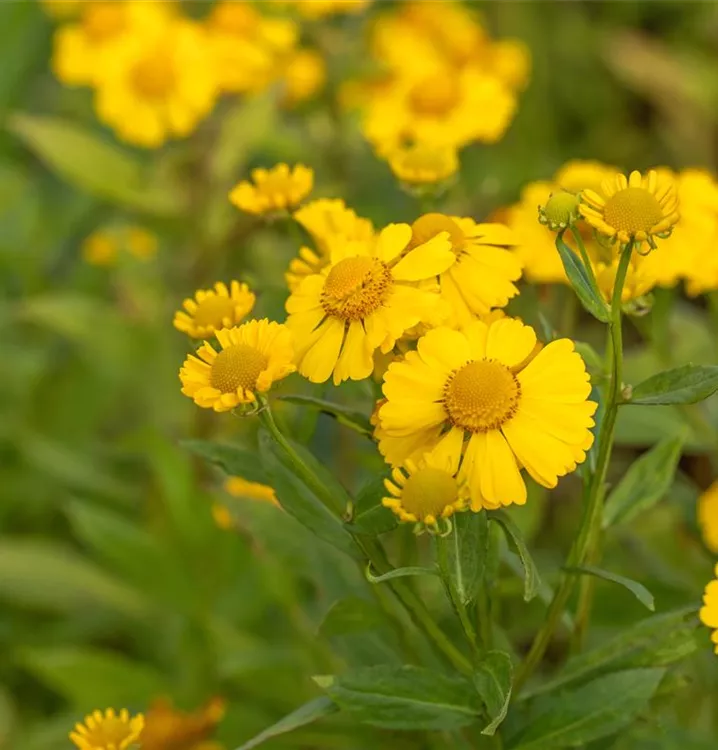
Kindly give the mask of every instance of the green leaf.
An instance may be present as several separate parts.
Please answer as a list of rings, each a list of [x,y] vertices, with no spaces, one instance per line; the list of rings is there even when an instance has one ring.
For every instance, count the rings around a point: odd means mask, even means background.
[[[132,156],[115,146],[100,139],[84,128],[59,118],[16,113],[9,118],[8,127],[42,161],[60,177],[76,187],[99,198],[124,205],[143,212],[162,215],[180,215],[185,207],[185,197],[175,186],[151,184],[148,180],[151,172]]]
[[[285,463],[287,456],[266,431],[262,430],[259,436],[260,457],[262,465],[275,489],[282,508],[318,537],[355,559],[364,559],[350,534],[341,522]]]
[[[456,514],[453,519],[454,530],[447,540],[448,554],[449,558],[448,573],[454,587],[464,604],[470,604],[476,597],[482,579],[484,575],[489,546],[488,524],[485,514],[469,512]]]
[[[355,721],[383,728],[399,730],[451,730],[474,722],[480,717],[481,707],[479,698],[467,680],[416,666],[396,666],[383,665],[353,670],[339,676],[314,678],[335,703]]]
[[[382,575],[376,576],[371,572],[370,564],[366,569],[365,574],[368,581],[373,584],[376,584],[397,578],[419,576],[440,576],[439,570],[435,568],[411,566],[394,569]]]
[[[569,573],[581,575],[591,575],[595,577],[621,585],[628,590],[645,606],[651,611],[655,611],[655,601],[653,596],[647,588],[638,582],[620,575],[593,566],[586,565],[577,567],[567,567],[563,569]]]
[[[541,584],[539,573],[522,536],[520,531],[514,522],[505,511],[492,511],[487,513],[488,520],[500,524],[510,545],[519,556],[524,568],[524,600],[528,602],[538,594]]]
[[[374,433],[368,417],[364,413],[346,406],[314,397],[302,395],[286,395],[278,397],[284,401],[310,407],[336,418],[338,422],[363,435],[370,436]]]
[[[398,526],[398,518],[390,509],[383,506],[381,502],[388,494],[384,484],[384,477],[379,477],[369,481],[360,491],[356,497],[354,518],[351,523],[346,523],[346,528],[353,533],[375,536],[391,531]]]
[[[665,672],[662,668],[621,671],[603,676],[574,691],[554,696],[547,700],[541,713],[533,717],[526,731],[507,746],[512,750],[556,750],[567,747],[582,747],[590,742],[613,734],[628,726],[653,696]]]
[[[595,284],[577,254],[573,252],[563,240],[563,231],[557,235],[555,243],[563,264],[565,271],[570,283],[584,308],[602,323],[610,322],[610,312],[608,307],[601,297]]]
[[[657,503],[670,490],[684,443],[683,435],[676,437],[669,437],[660,442],[634,462],[616,487],[611,493],[605,505],[603,517],[603,528],[628,521]]]
[[[327,697],[322,696],[307,703],[286,716],[235,750],[250,750],[273,738],[293,731],[334,713],[338,710],[337,706]]]
[[[718,366],[708,365],[693,365],[689,364],[659,373],[633,387],[630,398],[624,402],[630,404],[659,405],[676,404],[693,404],[707,398],[718,390]]]
[[[503,721],[507,714],[511,696],[513,676],[513,667],[511,659],[507,653],[500,651],[488,651],[479,663],[473,676],[475,688],[484,702],[490,722],[481,732],[485,735],[492,736]]]
[[[271,484],[270,480],[261,463],[257,459],[256,453],[250,452],[237,445],[232,444],[198,440],[185,440],[180,442],[180,445],[218,467],[229,476],[239,476],[249,481],[265,484]]]
[[[379,629],[384,625],[384,619],[376,608],[370,601],[357,597],[349,597],[335,601],[328,611],[319,629],[320,636],[328,637]]]

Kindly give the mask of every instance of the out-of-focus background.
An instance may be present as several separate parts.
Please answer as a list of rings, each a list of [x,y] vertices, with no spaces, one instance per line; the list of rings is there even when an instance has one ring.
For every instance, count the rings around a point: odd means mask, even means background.
[[[284,272],[302,240],[283,223],[265,225],[231,206],[226,194],[256,166],[303,163],[315,170],[314,197],[338,197],[376,225],[413,220],[422,211],[364,139],[348,82],[365,80],[379,70],[368,51],[372,28],[405,3],[375,2],[359,12],[309,19],[277,3],[254,3],[259,12],[296,21],[300,44],[320,57],[320,82],[305,100],[289,103],[285,79],[252,93],[224,94],[191,135],[149,150],[120,140],[94,113],[92,88],[66,85],[53,73],[53,37],[74,20],[49,3],[0,1],[0,746],[13,750],[67,749],[67,731],[86,711],[111,706],[162,713],[161,699],[199,713],[195,735],[182,724],[176,744],[157,743],[151,750],[209,750],[216,698],[226,702],[226,713],[211,741],[231,749],[318,693],[310,675],[326,673],[338,659],[355,665],[392,661],[391,631],[348,633],[325,614],[339,597],[364,597],[366,584],[352,567],[271,503],[231,495],[220,477],[194,458],[182,441],[210,437],[252,440],[254,422],[201,410],[180,394],[177,371],[191,344],[171,324],[182,299],[220,279],[242,278],[259,294],[255,314],[283,321]],[[459,178],[444,198],[447,214],[501,219],[531,181],[548,180],[570,159],[593,159],[626,169],[703,167],[715,171],[718,142],[718,3],[679,0],[663,2],[466,2],[491,39],[515,39],[531,67],[517,93],[517,113],[501,141],[464,147]],[[714,479],[708,437],[669,408],[634,414],[620,426],[620,460],[627,464],[660,436],[686,429],[687,445],[678,480],[659,509],[623,529],[609,551],[616,566],[647,583],[662,610],[697,603],[711,572],[711,557],[700,540],[695,515],[697,494]],[[663,697],[666,706],[616,748],[713,748],[718,726],[716,663],[705,631],[700,648],[683,664]],[[352,490],[383,470],[372,444],[330,420],[284,405],[281,417]],[[578,521],[577,482],[567,479],[551,497],[534,486],[528,505],[514,513],[550,582]],[[671,313],[676,361],[716,362],[717,339],[706,298],[689,299],[679,292]],[[267,744],[276,748],[421,747],[411,735],[359,729],[332,719]],[[642,616],[641,605],[622,589],[599,586],[591,637],[620,634],[623,625]],[[502,619],[513,642],[526,645],[543,612],[541,602],[524,605],[518,577],[502,589]],[[526,286],[526,299],[541,299],[551,324],[559,327],[563,288]],[[653,373],[657,363],[635,335],[629,336],[629,375]],[[336,399],[370,412],[374,394],[367,383],[344,385]],[[201,22],[213,11],[213,2],[186,2],[180,11]],[[582,317],[575,337],[600,345],[599,332]],[[295,375],[279,388],[284,393],[310,392]],[[427,594],[439,613],[446,608],[439,589]],[[400,529],[392,544],[408,544],[411,530]]]

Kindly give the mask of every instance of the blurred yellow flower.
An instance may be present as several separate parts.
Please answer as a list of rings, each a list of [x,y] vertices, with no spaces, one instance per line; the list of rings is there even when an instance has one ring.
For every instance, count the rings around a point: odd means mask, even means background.
[[[251,172],[252,181],[243,181],[233,188],[229,195],[229,199],[237,208],[251,214],[262,215],[294,208],[312,191],[314,175],[310,168],[300,164],[290,168],[287,164],[281,163],[269,170],[258,168]]]
[[[622,291],[622,302],[626,303],[648,294],[656,286],[655,279],[648,271],[642,262],[643,259],[639,256],[630,262]],[[597,283],[600,291],[605,301],[610,302],[612,298],[615,281],[619,263],[618,259],[613,259],[609,264],[599,260],[593,264]]]
[[[639,243],[648,242],[652,248],[655,244],[654,237],[668,236],[678,220],[678,200],[672,181],[668,179],[659,180],[656,171],[651,171],[644,177],[637,171],[633,171],[628,179],[622,174],[603,182],[599,191],[584,189],[581,193],[581,203],[579,210],[584,219],[600,234],[611,240],[625,244],[631,241]]]
[[[167,698],[158,698],[152,702],[145,716],[145,725],[140,738],[141,750],[199,750],[206,745],[204,741],[211,735],[225,714],[225,701],[220,698],[212,698],[202,707],[196,711],[188,713],[178,710]]]
[[[535,481],[548,488],[556,487],[558,478],[576,469],[593,442],[593,415],[598,404],[588,400],[592,388],[584,363],[569,339],[554,340],[537,351],[535,331],[518,320],[504,317],[488,325],[475,319],[460,332],[444,328],[436,328],[419,339],[416,351],[407,352],[404,360],[390,365],[385,376],[383,391],[387,401],[377,411],[381,430],[379,449],[391,465],[399,465],[419,451],[437,450],[461,463],[459,475],[469,485],[472,510],[526,502],[527,490],[519,469],[524,468]]]
[[[287,61],[283,76],[284,80],[283,103],[289,107],[294,107],[317,96],[325,86],[327,77],[326,66],[324,59],[318,51],[310,48],[302,48],[293,53]]]
[[[281,4],[292,8],[303,17],[312,20],[317,20],[330,15],[349,13],[359,13],[366,9],[372,0],[282,0]]]
[[[699,612],[699,616],[702,623],[713,630],[711,639],[715,647],[715,653],[718,654],[718,566],[717,564],[714,573],[716,578],[708,583],[705,589],[703,599],[703,606]]]
[[[188,298],[183,301],[184,311],[176,311],[173,324],[176,329],[194,338],[206,338],[223,328],[230,328],[238,324],[251,312],[256,298],[246,284],[231,280],[229,289],[223,282],[216,282],[214,289],[198,290],[195,294],[194,299]]]
[[[78,723],[68,737],[81,750],[126,750],[136,743],[143,729],[145,722],[142,714],[131,717],[127,710],[123,709],[117,714],[114,709],[110,708],[104,712],[97,710],[86,716],[83,723]]]
[[[259,483],[250,481],[238,476],[227,477],[223,487],[231,496],[239,498],[248,498],[268,502],[274,505],[279,506],[275,491],[272,487]]]
[[[119,138],[135,145],[151,148],[159,147],[167,140],[174,137],[186,137],[196,128],[200,120],[211,112],[218,94],[218,87],[205,33],[200,25],[187,20],[171,19],[160,25],[135,30],[113,51],[112,64],[104,65],[97,75],[96,108],[99,119],[114,129]]]
[[[40,0],[41,5],[47,14],[56,20],[65,20],[74,17],[79,14],[82,8],[86,4],[84,0]]]
[[[82,254],[85,261],[92,265],[103,266],[113,265],[118,259],[121,251],[126,251],[139,260],[145,261],[150,259],[156,254],[158,242],[156,235],[141,227],[135,226],[126,226],[124,227],[109,227],[97,230],[87,237],[82,244]]]
[[[311,236],[322,253],[328,253],[331,245],[334,241],[351,242],[370,242],[374,236],[374,228],[371,221],[358,216],[355,211],[347,207],[343,199],[326,199],[322,198],[311,201],[294,212],[293,217]]]
[[[133,226],[126,229],[126,243],[128,251],[135,257],[141,260],[148,260],[156,255],[158,247],[158,240],[156,235],[140,227]]]
[[[697,518],[704,543],[708,550],[714,554],[718,554],[718,479],[711,486],[702,493],[698,500],[697,513]]]
[[[99,230],[94,232],[84,240],[81,248],[83,257],[86,262],[92,265],[101,266],[108,266],[116,263],[119,246],[116,238],[104,230]]]
[[[289,314],[287,325],[294,335],[299,373],[313,382],[324,382],[333,376],[335,386],[347,379],[360,380],[370,376],[374,367],[373,354],[378,349],[385,353],[391,350],[404,332],[432,316],[440,300],[438,285],[421,288],[416,284],[440,274],[456,260],[446,235],[442,234],[422,244],[409,247],[413,233],[407,224],[392,224],[381,231],[373,243],[338,243],[332,248],[330,264],[319,274],[306,277],[287,300],[286,309]]]
[[[219,503],[216,502],[211,504],[211,511],[212,517],[217,527],[223,530],[230,530],[235,527],[235,523],[231,513],[227,507]]]
[[[250,404],[256,402],[256,394],[267,392],[274,382],[282,379],[296,370],[290,331],[286,326],[264,319],[250,321],[238,327],[215,331],[221,348],[218,353],[207,341],[197,351],[197,356],[189,355],[180,371],[181,392],[194,400],[197,405],[204,408],[212,408],[218,412],[229,411],[240,405]]]
[[[407,185],[414,186],[430,185],[444,181],[455,175],[459,167],[458,155],[455,147],[418,142],[409,146],[400,146],[387,155],[387,160],[392,171],[396,178]]]

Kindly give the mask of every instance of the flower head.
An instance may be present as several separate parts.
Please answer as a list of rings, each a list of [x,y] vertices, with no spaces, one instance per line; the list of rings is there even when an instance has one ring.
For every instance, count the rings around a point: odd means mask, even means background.
[[[99,230],[94,232],[85,239],[82,244],[82,256],[87,263],[97,266],[109,266],[115,263],[119,249],[117,239],[109,233],[103,230]]]
[[[576,194],[561,190],[555,193],[552,193],[545,205],[539,207],[539,222],[546,225],[552,231],[559,231],[566,228],[578,218],[578,211],[579,199]]]
[[[391,350],[403,333],[419,323],[431,319],[440,300],[436,284],[420,285],[443,271],[456,261],[446,234],[442,233],[427,242],[412,244],[412,229],[404,223],[386,226],[372,242],[337,243],[332,249],[330,264],[319,273],[305,278],[287,301],[288,325],[295,337],[299,372],[313,382],[324,382],[332,376],[336,385],[347,379],[359,380],[369,377],[373,369],[373,354],[378,349],[385,353]]]
[[[711,639],[715,647],[715,651],[718,655],[718,564],[715,570],[716,578],[708,583],[705,589],[703,599],[703,606],[699,612],[699,616],[702,623],[713,630]]]
[[[379,408],[378,417],[381,430],[379,448],[392,466],[436,448],[460,463],[459,476],[469,484],[472,510],[526,502],[526,488],[520,472],[521,466],[541,485],[554,488],[558,478],[575,469],[584,460],[593,440],[593,416],[597,405],[588,400],[591,388],[585,366],[570,340],[560,339],[539,348],[533,329],[513,318],[502,318],[489,324],[474,320],[460,332],[441,327],[430,331],[418,341],[417,351],[408,352],[403,361],[390,365],[385,376],[383,391],[387,401]]]
[[[407,185],[414,186],[431,185],[445,181],[457,173],[459,165],[457,152],[454,147],[419,142],[409,146],[400,146],[388,155],[388,162],[391,169],[396,178]]]
[[[275,491],[272,487],[260,483],[248,481],[242,477],[236,476],[232,476],[227,478],[224,484],[224,488],[231,496],[239,498],[247,498],[267,502],[276,506],[279,506]]]
[[[648,242],[653,248],[656,237],[667,237],[678,220],[678,200],[671,180],[659,181],[657,173],[651,170],[644,178],[638,171],[633,171],[628,178],[621,174],[603,182],[599,192],[589,189],[582,190],[579,211],[585,220],[600,234],[611,240],[624,244],[634,241],[638,243]]]
[[[138,259],[144,261],[149,260],[157,253],[158,239],[154,234],[139,226],[123,226],[119,227],[106,227],[95,231],[82,242],[82,254],[85,261],[92,265],[107,266],[114,264],[123,250]]]
[[[283,3],[292,7],[303,17],[311,20],[317,20],[334,14],[357,13],[361,12],[369,6],[371,0],[283,0]]]
[[[140,713],[132,718],[126,709],[122,709],[118,715],[113,708],[109,708],[104,712],[97,710],[85,717],[84,723],[78,723],[69,736],[72,742],[81,750],[126,750],[137,742],[145,723],[144,718]]]
[[[211,699],[197,711],[186,713],[176,708],[168,698],[158,698],[153,701],[145,717],[145,726],[140,737],[142,750],[170,750],[174,748],[190,748],[194,750],[203,745],[205,739],[211,735],[225,714],[225,702],[220,698]]]
[[[295,51],[288,60],[286,64],[283,77],[284,81],[283,104],[289,107],[294,107],[317,96],[325,86],[327,77],[326,63],[322,55],[316,50],[309,48],[303,48]]]
[[[700,528],[705,546],[713,553],[718,554],[718,479],[706,490],[701,495],[698,500],[697,513],[698,524]]]
[[[205,338],[211,336],[216,331],[223,328],[230,328],[240,323],[251,311],[255,302],[255,296],[246,285],[237,281],[232,281],[229,288],[222,282],[217,282],[212,289],[196,291],[194,298],[185,299],[183,303],[184,311],[176,311],[173,324],[176,329],[194,338]]]
[[[313,185],[313,171],[305,166],[300,164],[292,168],[282,163],[269,170],[265,169],[254,169],[251,174],[252,181],[243,181],[233,188],[229,196],[230,200],[237,208],[251,214],[262,215],[294,208],[311,192]]]
[[[250,321],[238,327],[216,331],[216,337],[222,349],[218,352],[206,341],[197,352],[197,356],[189,355],[180,371],[183,394],[189,396],[199,406],[220,412],[229,411],[241,404],[249,404],[256,401],[256,394],[268,391],[272,384],[295,371],[294,354],[290,333],[286,326],[264,319]]]

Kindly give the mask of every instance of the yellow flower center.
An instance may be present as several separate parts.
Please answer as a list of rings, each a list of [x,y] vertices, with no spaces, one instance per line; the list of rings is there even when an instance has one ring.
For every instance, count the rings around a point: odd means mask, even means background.
[[[136,64],[132,73],[132,78],[135,89],[143,96],[150,99],[157,99],[165,97],[174,87],[175,79],[175,72],[171,56],[168,52],[157,52],[142,59]]]
[[[567,225],[576,214],[577,207],[579,202],[578,196],[572,193],[564,191],[560,191],[551,195],[543,209],[543,214],[550,225],[563,226]]]
[[[414,112],[419,115],[440,117],[446,115],[458,104],[460,97],[460,90],[459,85],[453,76],[449,75],[436,74],[423,79],[413,86],[409,95],[409,103]]]
[[[83,23],[83,29],[91,41],[97,44],[104,42],[123,31],[126,24],[126,10],[121,2],[101,2],[97,3],[88,3],[84,10]]]
[[[455,478],[445,471],[431,467],[425,467],[412,474],[407,480],[402,492],[401,501],[403,508],[414,515],[421,521],[428,516],[439,517],[446,507],[454,503],[458,496],[458,484]]]
[[[330,271],[326,279],[321,297],[321,302],[327,314],[348,320],[361,320],[379,308],[384,301],[391,287],[392,281],[391,273],[386,265],[377,259],[364,256],[354,256],[339,261]]]
[[[515,414],[520,397],[520,385],[510,369],[496,360],[480,360],[469,362],[451,375],[444,388],[444,406],[453,425],[472,432],[484,432],[497,429]]]
[[[655,196],[642,187],[629,187],[615,193],[606,203],[604,210],[604,217],[607,224],[618,231],[623,231],[631,235],[639,231],[648,232],[663,219],[663,215],[661,207]]]
[[[465,242],[465,235],[456,222],[447,216],[437,213],[430,213],[420,216],[412,225],[412,237],[409,249],[414,248],[430,240],[442,232],[448,232],[453,251],[457,254],[463,249]]]
[[[230,298],[217,295],[212,295],[207,297],[199,304],[197,309],[194,314],[194,320],[197,325],[202,326],[207,326],[220,327],[224,319],[228,317],[232,319],[234,315],[234,304]]]
[[[253,392],[260,374],[267,367],[268,357],[253,347],[245,344],[235,344],[219,352],[212,365],[210,380],[211,386],[217,389],[222,393],[234,393],[240,388]]]

